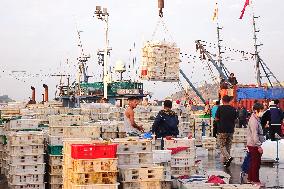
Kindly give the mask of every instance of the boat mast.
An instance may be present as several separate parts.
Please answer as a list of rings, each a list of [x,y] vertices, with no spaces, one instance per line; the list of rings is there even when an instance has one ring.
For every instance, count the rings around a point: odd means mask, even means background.
[[[253,14],[253,34],[254,44],[255,52],[254,54],[256,62],[256,68],[255,66],[256,72],[256,82],[258,87],[260,87],[262,83],[261,82],[261,78],[260,65],[260,61],[258,47],[262,45],[263,44],[257,44],[257,33],[260,31],[256,29],[256,24],[255,19],[259,18],[255,16],[254,17],[254,12]],[[269,80],[269,77],[268,78]]]
[[[103,75],[104,93],[104,98],[108,99],[107,98],[107,94],[108,90],[107,90],[109,79],[108,67],[108,61],[109,47],[108,33],[109,29],[108,23],[109,13],[107,12],[107,8],[103,8],[102,10],[101,6],[96,6],[96,9],[95,14],[97,17],[99,19],[105,22],[105,41],[104,56],[104,60],[103,67],[104,65]]]

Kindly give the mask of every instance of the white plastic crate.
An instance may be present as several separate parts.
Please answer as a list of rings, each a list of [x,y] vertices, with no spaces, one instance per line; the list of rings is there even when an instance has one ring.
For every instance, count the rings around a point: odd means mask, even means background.
[[[21,156],[22,155],[39,155],[44,154],[44,146],[42,143],[41,145],[37,145],[21,146],[9,146],[8,152],[9,150],[9,155]]]
[[[10,170],[9,174],[38,174],[44,174],[45,170],[45,165],[43,162],[42,164],[32,165],[10,165]]]
[[[148,152],[152,152],[152,142],[151,140],[143,139],[130,138],[127,138],[123,139],[114,139],[113,142],[118,144],[117,153],[135,153]]]
[[[142,181],[140,180],[147,181],[162,181],[164,178],[164,171],[162,166],[152,166],[150,167],[132,168],[120,169],[120,176],[123,182],[129,182]]]
[[[133,167],[144,166],[148,166],[152,164],[153,164],[153,157],[152,153],[132,153],[124,154],[120,153],[122,154],[117,154],[118,160],[118,166],[119,168],[124,167],[135,166]]]
[[[171,152],[173,151],[169,150],[153,150],[153,163],[157,163],[170,162],[171,160]]]
[[[58,146],[62,146],[63,144],[63,137],[59,136],[53,136],[49,135],[48,137],[48,141],[49,145]]]
[[[91,126],[69,126],[64,128],[63,130],[63,134],[64,138],[90,138],[94,139],[95,138],[99,138],[101,133],[100,131],[100,127],[99,125],[97,126],[93,125]]]
[[[49,175],[49,184],[54,184],[58,185],[63,184],[63,179],[62,175]]]
[[[49,165],[49,174],[54,175],[60,175],[61,174],[62,176],[63,169],[62,165]]]
[[[107,132],[118,132],[118,124],[114,122],[100,122],[101,129],[102,133]]]
[[[41,120],[37,119],[16,119],[14,120],[10,120],[8,123],[8,127],[10,130],[14,130],[29,129],[37,129],[38,126]]]
[[[63,188],[63,184],[49,184],[49,189],[62,189]],[[67,187],[66,186],[66,188],[67,188]]]
[[[12,146],[21,145],[39,145],[44,144],[44,133],[41,131],[21,131],[17,132],[12,132],[8,134],[8,144]]]
[[[174,167],[190,167],[195,165],[195,160],[194,158],[190,158],[186,157],[187,158],[172,158],[171,161],[171,166]]]
[[[43,184],[44,182],[44,174],[21,174],[17,175],[9,175],[9,177],[8,182],[14,185],[18,185],[33,184]]]
[[[62,165],[63,161],[63,156],[59,155],[49,155],[48,159],[49,157],[49,165]]]
[[[31,165],[41,163],[45,162],[44,161],[44,156],[43,154],[41,155],[30,155],[14,156],[9,156],[8,161],[10,164],[15,165]]]
[[[164,140],[164,147],[165,149],[172,148],[183,147],[187,147],[194,148],[195,146],[195,139],[181,138],[173,138],[175,139],[168,140]]]
[[[64,126],[51,126],[53,127],[49,127],[49,135],[54,136],[61,136],[62,137],[63,136],[63,132]]]
[[[9,184],[9,189],[45,189],[45,184],[34,184],[20,185],[13,185]]]

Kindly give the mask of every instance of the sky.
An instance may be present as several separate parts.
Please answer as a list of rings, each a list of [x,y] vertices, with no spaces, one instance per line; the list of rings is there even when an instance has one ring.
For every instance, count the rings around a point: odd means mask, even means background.
[[[48,76],[52,74],[71,74],[74,81],[77,63],[76,58],[79,54],[77,30],[83,31],[81,35],[84,51],[91,56],[88,65],[88,75],[94,75],[93,80],[99,80],[102,68],[97,62],[97,50],[104,48],[104,22],[93,17],[96,6],[100,5],[108,8],[109,16],[109,41],[112,49],[109,63],[113,66],[117,60],[123,60],[127,65],[131,65],[131,69],[124,75],[124,79],[138,78],[132,68],[138,68],[141,58],[141,49],[145,41],[164,39],[176,43],[183,53],[188,56],[181,57],[181,67],[195,85],[200,85],[213,82],[206,66],[206,61],[192,59],[189,55],[198,56],[195,47],[195,40],[200,39],[208,42],[207,48],[212,54],[216,54],[217,49],[209,46],[209,42],[213,44],[217,42],[216,33],[216,23],[211,22],[216,0],[165,0],[164,19],[167,29],[166,33],[160,26],[155,29],[159,19],[158,15],[157,0],[47,0],[0,0],[0,95],[6,94],[17,100],[27,100],[31,95],[30,85],[36,87],[37,99],[39,101],[44,90],[42,84],[49,84],[50,98],[54,98],[56,86],[61,78]],[[257,24],[259,43],[264,44],[260,48],[260,54],[262,58],[277,77],[282,81],[284,80],[283,68],[283,60],[284,24],[281,20],[284,4],[282,0],[266,0],[258,1],[254,0],[253,5],[248,7],[242,20],[238,19],[245,0],[218,0],[219,8],[219,24],[222,28],[221,33],[222,43],[224,52],[223,57],[230,57],[224,62],[230,71],[235,73],[240,83],[255,83],[254,60],[250,57],[245,62],[242,54],[228,51],[229,48],[253,53],[253,41],[252,12],[258,17]],[[143,83],[145,89],[153,92],[155,98],[162,98],[181,89],[177,83],[147,82]],[[137,62],[133,67],[132,62],[133,57],[137,57]],[[187,86],[186,82],[181,78],[182,86]],[[113,73],[113,79],[117,78],[117,74]],[[21,72],[11,72],[14,71],[26,71],[25,74]]]

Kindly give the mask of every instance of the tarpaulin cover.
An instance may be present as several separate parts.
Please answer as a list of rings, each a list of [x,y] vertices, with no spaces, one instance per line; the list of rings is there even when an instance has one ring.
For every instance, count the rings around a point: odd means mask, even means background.
[[[239,88],[237,91],[237,98],[238,100],[245,99],[283,99],[284,97],[284,88],[271,88],[267,89],[263,88]]]
[[[266,93],[264,88],[239,88],[237,91],[237,96],[238,100],[245,99],[265,99],[265,93]]]

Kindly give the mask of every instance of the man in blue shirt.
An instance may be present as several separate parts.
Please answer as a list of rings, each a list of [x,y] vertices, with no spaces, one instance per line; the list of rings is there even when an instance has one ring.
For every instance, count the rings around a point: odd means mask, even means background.
[[[211,112],[211,116],[213,120],[213,137],[215,137],[216,139],[217,135],[217,124],[218,124],[217,120],[215,120],[217,110],[220,104],[220,101],[218,101],[220,100],[216,101],[214,106],[212,107]]]

